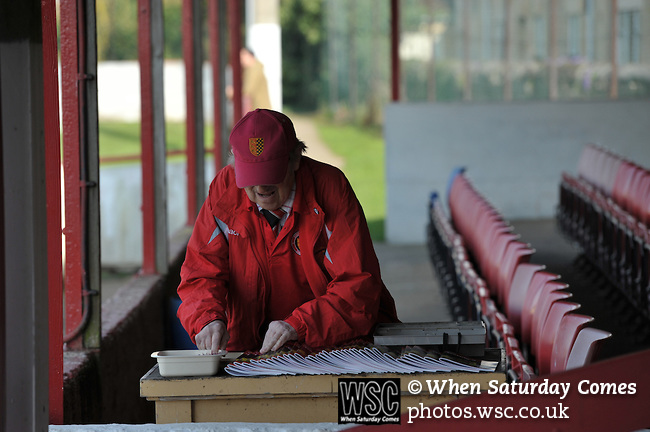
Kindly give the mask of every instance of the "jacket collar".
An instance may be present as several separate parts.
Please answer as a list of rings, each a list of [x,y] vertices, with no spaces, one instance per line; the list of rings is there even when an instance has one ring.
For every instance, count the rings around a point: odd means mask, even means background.
[[[221,175],[222,179],[218,179],[225,187],[222,193],[212,201],[212,206],[215,216],[224,221],[227,225],[240,232],[244,229],[247,233],[249,229],[242,222],[245,218],[241,217],[242,213],[254,211],[255,204],[249,200],[245,191],[237,187],[235,182],[234,169],[230,164],[223,169]],[[296,172],[296,191],[293,206],[293,211],[302,214],[311,214],[322,215],[323,211],[317,201],[314,193],[315,183],[311,166],[314,162],[310,157],[302,156],[299,168]]]
[[[318,214],[322,213],[322,209],[318,203],[314,192],[315,190],[315,183],[311,166],[314,162],[310,157],[302,156],[299,169],[296,174],[296,180],[297,188],[296,197],[294,203],[294,211],[304,214]]]

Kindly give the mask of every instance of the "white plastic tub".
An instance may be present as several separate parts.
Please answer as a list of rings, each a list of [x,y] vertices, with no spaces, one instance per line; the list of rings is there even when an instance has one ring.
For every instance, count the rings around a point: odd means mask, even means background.
[[[211,354],[211,350],[168,350],[164,351],[158,351],[151,354],[151,358],[156,358],[158,363],[160,375],[166,377],[185,376],[208,376],[215,375],[218,370],[220,359],[223,354]]]

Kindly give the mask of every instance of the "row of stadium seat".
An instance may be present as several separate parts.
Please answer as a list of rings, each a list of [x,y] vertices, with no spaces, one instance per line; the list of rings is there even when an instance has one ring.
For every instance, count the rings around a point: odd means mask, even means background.
[[[431,196],[429,213],[428,242],[431,259],[450,306],[454,320],[480,320],[485,323],[489,336],[488,345],[505,348],[510,378],[515,381],[525,381],[537,375],[543,375],[585,365],[594,360],[598,346],[612,334],[587,326],[594,318],[574,312],[580,305],[569,301],[571,296],[567,285],[561,282],[558,275],[545,271],[544,266],[529,263],[535,250],[519,240],[512,227],[484,197],[476,191],[462,171],[453,173],[448,190],[450,219],[446,214],[436,192]]]
[[[587,256],[630,301],[644,316],[650,317],[650,172],[600,147],[589,145],[584,148],[578,164],[578,177],[563,173],[560,185],[560,200],[557,216],[558,224],[562,232],[578,244]]]
[[[643,167],[605,148],[592,144],[588,144],[583,147],[578,164],[578,177],[588,182],[607,197],[611,197],[614,202],[638,221],[650,227],[650,171]]]

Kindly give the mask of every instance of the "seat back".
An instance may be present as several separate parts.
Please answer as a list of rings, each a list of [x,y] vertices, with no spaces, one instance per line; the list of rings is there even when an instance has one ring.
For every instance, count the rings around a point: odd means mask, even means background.
[[[638,217],[637,204],[639,197],[645,170],[641,167],[637,165],[633,165],[632,171],[630,175],[629,184],[625,195],[621,204],[623,208],[636,217]]]
[[[579,159],[577,168],[579,177],[587,181],[600,190],[611,196],[617,173],[622,159],[607,149],[592,144],[588,144],[584,146]]]
[[[606,341],[612,337],[611,333],[606,331],[589,327],[584,327],[578,334],[568,357],[566,367],[567,370],[581,367],[592,363],[597,357],[598,352]]]
[[[509,231],[505,231],[505,226],[504,231],[500,231],[492,241],[485,239],[485,246],[481,248],[481,252],[477,256],[481,272],[485,279],[492,293],[496,296],[498,293],[498,274],[500,265],[508,247],[519,238],[519,235]]]
[[[588,144],[583,147],[580,155],[577,168],[578,174],[581,177],[593,183],[595,182],[594,166],[596,165],[596,160],[599,150],[594,144]]]
[[[505,310],[507,315],[517,334],[521,334],[522,314],[525,299],[535,273],[544,270],[545,266],[537,264],[525,263],[521,263],[516,267],[505,302]]]
[[[566,370],[567,361],[572,348],[579,333],[584,327],[594,320],[593,317],[585,315],[572,313],[568,313],[561,320],[553,346],[551,356],[550,373],[560,372]]]
[[[633,197],[630,203],[631,206],[630,211],[635,217],[637,221],[643,224],[647,227],[650,225],[650,171],[642,170],[639,174],[638,180],[634,186]]]
[[[509,244],[505,251],[500,263],[497,267],[497,277],[496,282],[498,301],[506,311],[506,301],[515,271],[518,265],[528,262],[535,251],[529,244],[517,241]]]
[[[451,218],[458,233],[465,238],[469,238],[468,234],[472,226],[476,219],[476,195],[471,185],[466,177],[461,174],[457,174],[453,179],[449,193],[448,199]]]
[[[601,187],[603,191],[606,195],[611,196],[617,172],[620,167],[622,160],[618,157],[610,153],[607,153],[606,166],[605,164],[603,175],[603,183]]]
[[[539,375],[545,375],[551,372],[551,360],[553,347],[558,336],[560,325],[562,320],[566,315],[580,307],[578,303],[563,301],[555,301],[550,307],[545,321],[538,338],[538,344],[536,350],[536,358]]]
[[[614,184],[612,191],[612,198],[620,206],[624,207],[635,175],[638,168],[630,161],[623,161],[618,169]]]
[[[537,305],[545,286],[548,282],[556,280],[561,277],[557,274],[544,271],[539,271],[534,274],[525,298],[521,316],[521,341],[527,344],[531,342],[533,322]]]
[[[537,355],[538,353],[539,341],[542,333],[552,305],[559,300],[566,300],[573,295],[565,289],[569,286],[568,285],[554,281],[550,281],[545,285],[537,306],[534,311],[533,322],[530,345],[533,354]]]
[[[511,366],[515,374],[516,381],[527,381],[535,377],[534,371],[531,365],[527,361],[521,350],[512,346]]]

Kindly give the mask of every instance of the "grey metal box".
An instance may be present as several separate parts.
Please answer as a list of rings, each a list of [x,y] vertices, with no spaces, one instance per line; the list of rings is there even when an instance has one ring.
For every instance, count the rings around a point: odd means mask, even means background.
[[[380,323],[374,333],[374,344],[390,346],[403,345],[439,346],[442,351],[449,351],[468,356],[483,356],[486,342],[486,329],[484,323],[480,321],[464,321],[462,322],[440,322],[418,323]]]

